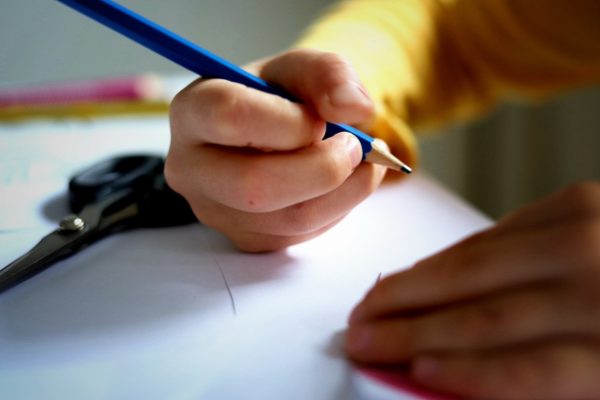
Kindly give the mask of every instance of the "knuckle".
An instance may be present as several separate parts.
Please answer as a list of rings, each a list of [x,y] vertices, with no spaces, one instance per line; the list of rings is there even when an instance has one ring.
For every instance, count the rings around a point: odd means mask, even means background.
[[[417,321],[409,318],[407,318],[398,330],[396,328],[394,333],[398,340],[396,340],[397,345],[405,356],[415,356],[420,352],[427,349],[428,344],[423,339],[422,330]]]
[[[329,163],[327,163],[326,167],[320,172],[319,179],[324,187],[331,188],[331,189],[336,188],[339,186],[347,179],[348,175],[343,168],[339,168],[340,163],[339,160],[333,160]]]
[[[172,100],[169,107],[169,111],[170,121],[174,122],[179,120],[179,115],[181,115],[183,110],[185,107],[187,94],[185,89],[176,94]]]
[[[507,322],[507,315],[498,307],[491,305],[482,305],[477,307],[473,307],[469,309],[459,317],[455,325],[458,331],[458,335],[464,339],[467,343],[483,343],[488,342],[494,337],[499,334],[501,335]]]
[[[471,241],[463,241],[447,252],[444,258],[443,269],[448,271],[450,273],[459,268],[461,269],[473,265],[478,265],[481,260],[481,256],[478,254],[476,246],[470,245]]]
[[[172,100],[169,107],[169,122],[171,130],[172,136],[175,137],[179,135],[183,132],[183,124],[191,114],[188,109],[189,105],[189,99],[188,90],[184,89],[176,94]]]
[[[240,103],[239,92],[230,86],[218,84],[212,85],[208,81],[204,88],[204,96],[202,96],[202,105],[207,111],[204,116],[206,124],[213,129],[218,129],[221,136],[229,136],[235,133],[238,127]]]
[[[333,148],[336,146],[328,146],[332,143],[327,140],[322,142],[322,146],[326,147],[322,155],[317,159],[320,164],[319,173],[317,177],[322,186],[333,189],[339,186],[348,178],[352,171],[351,161],[345,151],[337,151],[340,149]]]
[[[351,64],[338,54],[332,53],[323,53],[315,59],[311,68],[315,73],[312,76],[319,80],[313,84],[319,86],[317,87],[332,89],[350,80],[355,81],[359,80],[358,76]]]
[[[195,217],[205,226],[211,228],[228,235],[232,229],[239,229],[234,223],[235,219],[235,214],[208,199],[208,198],[201,196],[196,196],[193,202],[189,202]]]
[[[322,219],[317,210],[308,202],[301,202],[287,208],[286,209],[283,216],[283,223],[289,234],[295,234],[297,235],[311,233],[321,228],[322,226]]]
[[[548,347],[531,351],[526,357],[522,357],[514,358],[505,364],[503,374],[509,381],[514,383],[512,389],[515,394],[530,396],[541,393],[559,393],[564,390],[565,378],[569,373],[568,370],[574,367],[577,363],[578,354],[571,345],[560,349],[553,347]]]
[[[232,234],[230,238],[237,249],[243,252],[250,253],[264,253],[279,250],[293,244],[293,239],[286,237],[268,235],[252,234]]]
[[[563,258],[568,261],[570,282],[574,290],[573,298],[578,299],[582,302],[581,307],[587,311],[588,315],[597,315],[600,308],[600,295],[597,282],[600,282],[600,219],[596,218],[596,221],[589,221],[581,223],[573,228],[572,232],[565,232],[570,237],[563,243],[559,244],[559,250]],[[600,326],[600,322],[596,322],[594,326]]]
[[[333,190],[341,186],[350,176],[352,172],[351,170],[345,170],[341,167],[340,170],[336,172],[330,172],[326,182],[328,185],[327,187]]]
[[[192,108],[196,116],[195,121],[195,130],[216,135],[225,143],[229,143],[230,139],[238,136],[240,131],[244,126],[250,112],[247,102],[244,99],[244,92],[236,85],[218,80],[209,80],[197,86],[195,90],[195,95],[189,100],[185,100],[189,103],[193,103]],[[175,106],[174,116],[177,117],[177,107]]]
[[[571,295],[573,304],[577,307],[573,318],[578,322],[578,328],[582,330],[594,332],[596,335],[600,334],[600,295],[598,291],[597,285],[591,284],[590,281],[592,279],[588,279],[573,286]],[[592,278],[597,280],[599,278],[596,276]]]
[[[576,222],[565,228],[562,235],[555,245],[559,255],[565,260],[570,260],[571,265],[583,268],[592,268],[600,273],[600,216],[586,220]]]
[[[596,216],[600,215],[600,183],[592,181],[585,182],[580,182],[572,185],[563,190],[561,198],[568,206],[571,210],[583,216]]]
[[[181,195],[185,196],[185,190],[186,186],[184,183],[183,175],[181,173],[182,168],[177,160],[177,157],[173,157],[172,155],[168,155],[165,160],[164,171],[163,170],[165,180],[170,188]]]
[[[193,96],[192,94],[196,89],[198,85],[198,81],[194,81],[184,88],[177,93],[171,101],[170,106],[170,111],[173,112],[184,111],[190,103]]]
[[[179,91],[173,98],[170,103],[169,110],[169,116],[171,127],[180,127],[178,126],[191,118],[194,119],[198,111],[204,109],[202,108],[198,109],[198,105],[202,105],[202,91],[206,83],[198,79]]]
[[[352,176],[354,182],[352,183],[353,187],[352,191],[358,203],[373,193],[380,185],[386,173],[386,168],[369,163],[362,163],[353,171]]]
[[[201,223],[207,227],[226,233],[223,224],[223,216],[219,214],[212,212],[201,204],[194,204],[192,207],[193,212],[196,217]]]
[[[317,73],[316,76],[328,76],[333,78],[344,77],[348,73],[352,71],[349,63],[343,57],[338,54],[329,52],[322,52],[315,60],[315,68]]]
[[[441,282],[455,282],[463,276],[480,267],[487,262],[487,253],[478,246],[472,245],[473,241],[467,240],[460,243],[448,250],[440,254],[439,263],[439,267],[434,270],[435,278]]]
[[[548,364],[549,360],[538,355],[532,355],[528,357],[520,357],[512,360],[504,365],[504,370],[502,375],[506,378],[505,381],[512,382],[510,390],[513,394],[520,395],[535,393],[545,392],[550,376],[547,375],[554,367]]]
[[[578,235],[579,237],[579,256],[584,257],[584,263],[588,265],[593,266],[600,269],[600,218],[596,218],[584,224]]]

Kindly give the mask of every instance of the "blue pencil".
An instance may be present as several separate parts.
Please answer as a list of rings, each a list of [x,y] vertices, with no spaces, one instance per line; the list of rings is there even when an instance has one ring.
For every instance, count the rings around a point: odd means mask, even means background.
[[[219,78],[242,84],[252,88],[283,97],[292,101],[298,102],[299,100],[281,88],[270,84],[230,62],[214,54],[113,1],[107,0],[56,0],[97,21],[187,69],[205,78]],[[408,173],[412,172],[410,168],[391,154],[372,137],[348,125],[332,123],[328,122],[324,139],[342,131],[349,132],[357,137],[361,143],[363,152],[363,159]]]

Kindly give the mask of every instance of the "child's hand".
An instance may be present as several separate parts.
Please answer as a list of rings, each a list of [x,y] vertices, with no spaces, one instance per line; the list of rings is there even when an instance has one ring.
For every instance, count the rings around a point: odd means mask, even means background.
[[[347,353],[355,360],[369,363],[410,364],[412,377],[419,383],[428,387],[469,398],[504,399],[598,399],[600,393],[600,183],[587,183],[578,185],[528,206],[504,218],[493,228],[473,236],[417,264],[412,268],[385,278],[374,287],[352,313],[347,339]]]
[[[225,233],[240,250],[255,252],[275,250],[310,239],[332,227],[379,185],[386,169],[367,163],[360,163],[362,153],[359,141],[351,134],[341,133],[322,141],[326,121],[354,124],[367,123],[372,116],[373,106],[350,66],[335,55],[309,50],[295,50],[256,64],[251,69],[272,84],[282,86],[305,102],[299,104],[234,83],[217,79],[196,81],[176,96],[171,107],[171,144],[164,173],[170,186],[185,197],[201,222]]]

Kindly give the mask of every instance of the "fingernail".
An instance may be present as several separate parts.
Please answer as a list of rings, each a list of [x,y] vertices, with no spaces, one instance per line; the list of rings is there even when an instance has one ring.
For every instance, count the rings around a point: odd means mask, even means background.
[[[372,332],[371,328],[365,325],[360,325],[358,326],[350,327],[347,332],[345,340],[345,345],[346,349],[349,353],[354,354],[359,353],[369,348],[372,340]]]
[[[371,100],[361,85],[355,82],[347,82],[336,87],[329,94],[329,98],[330,104],[334,107],[345,107],[359,105],[371,105]]]
[[[361,144],[357,137],[347,132],[340,132],[335,136],[339,136],[341,140],[345,140],[345,144],[346,150],[349,155],[350,159],[351,167],[354,168],[359,165],[362,160],[363,152]]]
[[[438,378],[440,369],[440,365],[439,361],[435,358],[430,356],[423,356],[418,358],[412,363],[411,373],[414,379],[420,382],[429,382]]]

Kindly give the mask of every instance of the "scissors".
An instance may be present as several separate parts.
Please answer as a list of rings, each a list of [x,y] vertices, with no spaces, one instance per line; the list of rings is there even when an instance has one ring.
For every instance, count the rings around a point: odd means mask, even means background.
[[[62,219],[55,230],[44,237],[29,251],[0,270],[0,293],[30,278],[60,260],[75,254],[89,245],[111,234],[135,228],[151,228],[184,225],[197,221],[186,200],[167,186],[163,175],[164,159],[159,156],[141,154],[120,156],[104,160],[85,169],[71,178],[68,187],[69,206],[73,214],[67,216]]]

